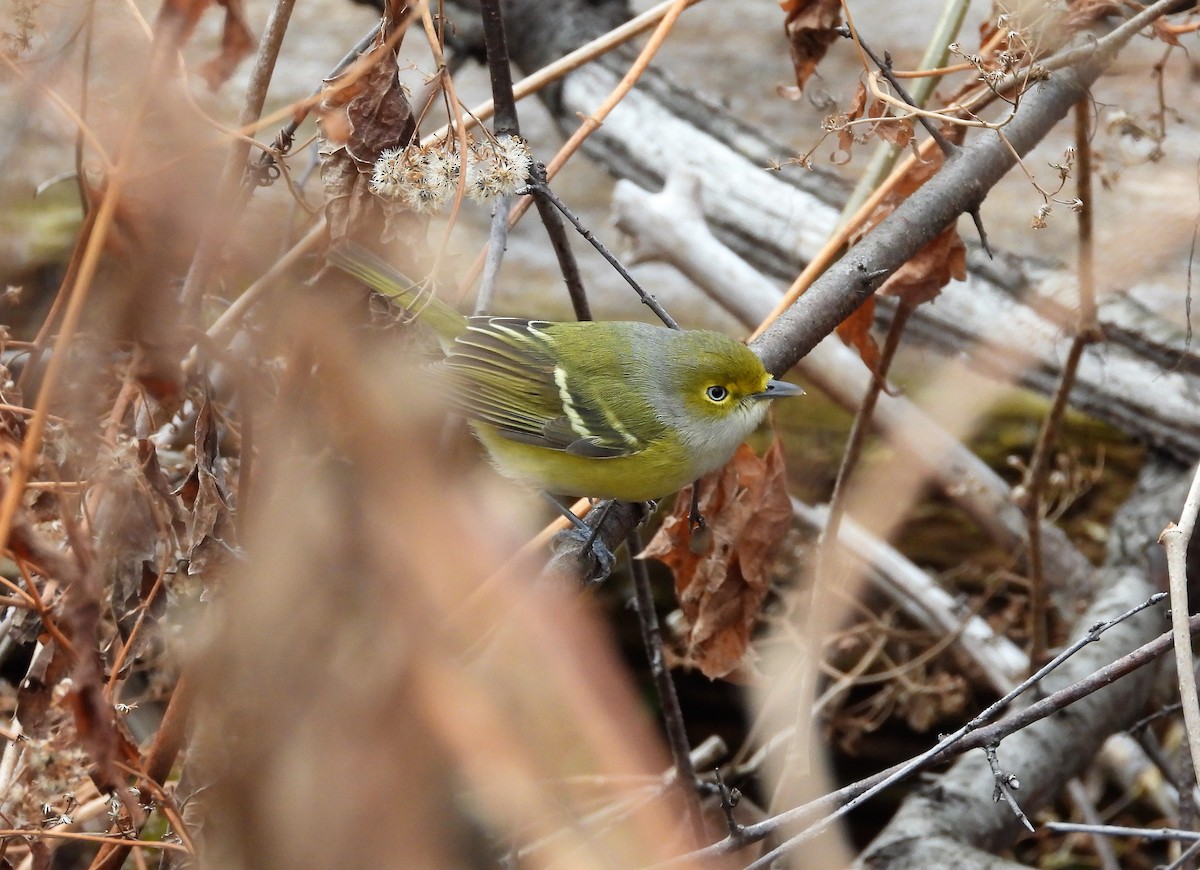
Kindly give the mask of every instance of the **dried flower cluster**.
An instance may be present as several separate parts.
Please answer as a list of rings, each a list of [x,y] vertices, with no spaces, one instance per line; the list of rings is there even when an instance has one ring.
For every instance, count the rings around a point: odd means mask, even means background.
[[[434,213],[453,200],[459,185],[463,162],[452,141],[422,145],[414,144],[402,149],[388,149],[381,153],[375,164],[370,186],[373,192],[389,201],[403,202],[419,213]],[[518,136],[502,135],[495,138],[471,143],[467,149],[464,194],[482,205],[504,194],[515,192],[525,182],[532,160],[527,142]]]
[[[4,817],[17,827],[51,827],[71,823],[70,811],[76,806],[75,792],[88,784],[88,757],[76,740],[73,728],[66,728],[64,732],[51,738],[30,738],[20,744],[19,760],[8,792],[1,803]]]

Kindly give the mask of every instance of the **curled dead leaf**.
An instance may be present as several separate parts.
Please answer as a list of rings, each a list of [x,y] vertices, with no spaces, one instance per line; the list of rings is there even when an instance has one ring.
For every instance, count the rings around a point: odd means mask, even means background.
[[[839,35],[835,30],[841,23],[841,0],[782,0],[781,7],[785,13],[785,32],[788,42],[798,87],[801,91],[831,44]]]
[[[689,546],[690,487],[679,494],[673,511],[641,555],[663,561],[674,573],[677,599],[687,623],[681,663],[696,667],[713,680],[747,670],[753,661],[749,654],[751,636],[769,587],[770,572],[791,519],[791,507],[786,488],[786,474],[781,444],[777,441],[761,459],[746,444],[741,446],[728,465],[700,480],[700,504],[713,545],[706,552],[696,555]]]
[[[226,10],[218,54],[204,64],[201,73],[210,89],[215,91],[230,77],[237,66],[257,45],[257,40],[249,25],[242,0],[165,0],[156,19],[156,39],[166,39],[174,50],[182,48],[190,38],[200,17],[214,2]]]
[[[406,91],[399,81],[395,47],[380,41],[344,73],[325,81],[317,114],[320,136],[319,152],[322,179],[327,197],[326,215],[329,223],[331,240],[335,243],[343,237],[357,235],[364,225],[383,220],[380,200],[370,192],[369,183],[374,164],[384,150],[404,148],[412,140],[416,126]]]

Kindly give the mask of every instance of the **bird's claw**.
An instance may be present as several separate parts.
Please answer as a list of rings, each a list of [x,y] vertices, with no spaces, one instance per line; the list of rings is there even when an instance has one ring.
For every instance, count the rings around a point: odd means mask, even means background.
[[[585,570],[585,577],[588,582],[597,583],[607,578],[612,572],[616,563],[616,556],[599,536],[593,536],[591,529],[586,527],[575,527],[558,532],[553,538],[552,548],[555,553],[569,549],[575,551]]]

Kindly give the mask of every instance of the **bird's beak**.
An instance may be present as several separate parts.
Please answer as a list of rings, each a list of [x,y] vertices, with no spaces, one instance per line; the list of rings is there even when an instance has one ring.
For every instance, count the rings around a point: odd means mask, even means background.
[[[751,394],[751,398],[762,399],[771,399],[783,397],[804,395],[805,391],[796,385],[786,382],[774,379],[769,379],[764,389],[760,392]]]

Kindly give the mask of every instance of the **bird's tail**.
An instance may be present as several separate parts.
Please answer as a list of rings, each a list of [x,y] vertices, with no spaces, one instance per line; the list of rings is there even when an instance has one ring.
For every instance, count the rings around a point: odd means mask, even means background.
[[[466,329],[467,322],[464,316],[449,306],[435,298],[419,283],[409,278],[372,252],[354,242],[343,242],[327,251],[326,262],[346,272],[397,304],[414,312],[424,324],[430,327],[443,343],[451,342]]]

